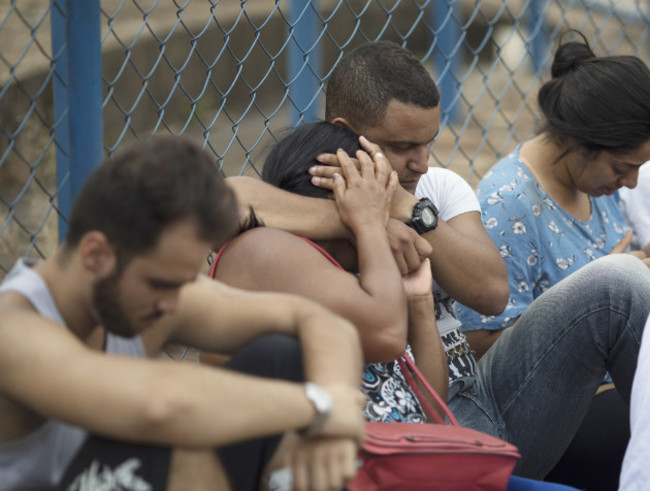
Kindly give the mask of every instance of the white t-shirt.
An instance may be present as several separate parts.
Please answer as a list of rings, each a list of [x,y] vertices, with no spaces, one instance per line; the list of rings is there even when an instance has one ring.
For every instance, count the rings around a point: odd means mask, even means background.
[[[428,197],[438,209],[440,219],[447,221],[461,214],[474,211],[480,212],[480,204],[474,192],[468,183],[456,173],[448,169],[437,167],[431,167],[426,174],[421,177],[415,193],[416,198]],[[469,346],[464,335],[460,330],[461,323],[457,318],[454,306],[455,302],[434,280],[433,289],[437,327],[443,343],[448,361],[450,383],[460,378],[474,374],[476,365]]]
[[[448,169],[437,167],[430,167],[427,173],[420,178],[415,194],[416,198],[428,197],[438,209],[440,219],[447,221],[463,213],[481,210],[477,196],[467,182],[456,173]],[[436,305],[437,326],[441,335],[456,327],[460,327],[461,323],[456,318],[453,299],[434,281],[433,289]],[[443,306],[442,311],[438,312],[438,305]]]
[[[650,343],[650,316],[645,327],[638,359],[638,363],[633,383],[630,406],[631,437],[625,455],[622,467],[619,489],[624,491],[647,490],[650,482]]]
[[[632,249],[640,249],[650,242],[650,164],[646,163],[640,167],[637,187],[633,189],[624,187],[619,190],[620,197],[623,204],[623,211],[627,222],[634,232],[634,236],[632,244]]]

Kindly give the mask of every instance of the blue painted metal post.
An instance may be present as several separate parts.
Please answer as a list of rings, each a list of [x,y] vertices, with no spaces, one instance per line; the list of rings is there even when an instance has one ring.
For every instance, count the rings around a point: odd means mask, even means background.
[[[53,67],[54,71],[53,86],[56,144],[56,172],[58,207],[61,212],[58,219],[59,233],[59,240],[62,240],[67,229],[67,218],[71,206],[70,185],[69,178],[70,170],[68,91],[68,61],[66,39],[67,6],[65,0],[54,0],[52,4],[51,17],[51,28]]]
[[[68,116],[68,54],[66,42],[66,30],[67,8],[65,0],[53,0],[51,17],[52,26],[52,57],[54,65],[54,78],[52,84],[52,89],[54,93],[54,115],[56,138],[56,181],[58,204],[62,215],[59,215],[59,240],[62,240],[68,227],[66,219],[70,210],[70,182],[68,177],[70,173],[70,124]]]
[[[101,161],[103,156],[103,117],[100,0],[57,0],[60,5],[66,5],[57,16],[61,13],[65,19],[52,19],[53,26],[58,32],[52,34],[54,47],[54,40],[65,47],[56,61],[56,72],[66,75],[61,77],[64,82],[59,82],[54,88],[56,114],[62,118],[56,129],[56,136],[60,149],[57,153],[57,169],[60,155],[62,169],[69,169],[68,183],[64,186],[70,194],[60,197],[59,206],[64,217],[69,216],[69,207],[85,179]],[[66,221],[60,220],[59,239],[64,238],[67,228]],[[56,171],[60,184],[64,178],[65,170]],[[64,24],[65,41],[61,40],[61,28]],[[67,156],[65,151],[66,145],[68,149]],[[65,114],[67,104],[67,117]]]
[[[544,15],[544,11],[548,0],[530,0],[530,7],[527,20],[528,24],[528,29],[530,34],[529,43],[529,47],[534,71],[538,74],[543,70],[545,58],[548,50],[551,44],[548,33],[545,28],[546,26]]]
[[[434,37],[433,42],[437,44],[433,57],[438,79],[438,85],[441,95],[441,118],[443,122],[455,122],[460,120],[460,110],[458,102],[459,90],[459,84],[456,78],[460,73],[463,60],[463,54],[460,46],[461,30],[457,19],[459,14],[457,2],[453,0],[434,0],[431,9],[431,24],[434,29]]]
[[[321,56],[320,47],[317,42],[319,33],[322,28],[319,21],[318,0],[292,0],[290,7],[290,30],[291,40],[289,45],[288,78],[290,82],[290,97],[294,104],[290,108],[290,120],[293,127],[302,122],[312,122],[319,119],[318,99],[321,83]]]

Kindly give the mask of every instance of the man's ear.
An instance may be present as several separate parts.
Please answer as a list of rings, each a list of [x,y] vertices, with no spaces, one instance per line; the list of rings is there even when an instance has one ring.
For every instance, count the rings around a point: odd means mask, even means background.
[[[103,277],[112,272],[116,264],[116,259],[114,251],[107,238],[101,231],[92,231],[85,234],[81,239],[78,250],[82,264],[86,270],[98,276]]]
[[[356,131],[346,118],[340,117],[336,117],[330,122],[335,125],[344,127],[354,132],[356,132]]]

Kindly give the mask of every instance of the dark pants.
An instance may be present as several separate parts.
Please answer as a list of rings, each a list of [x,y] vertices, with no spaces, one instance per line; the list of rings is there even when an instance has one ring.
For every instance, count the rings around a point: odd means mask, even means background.
[[[295,338],[281,335],[268,335],[250,343],[230,360],[226,367],[247,374],[270,378],[299,382],[303,380],[302,359],[300,345]],[[254,491],[258,489],[263,470],[275,452],[280,441],[281,435],[272,437],[239,443],[217,449],[218,454],[227,473],[233,491]],[[264,414],[260,413],[259,417],[264,419]]]
[[[121,489],[144,489],[147,484],[153,491],[166,490],[172,449],[168,447],[110,440],[91,435],[81,448],[67,469],[58,489],[67,490],[90,489],[102,489],[103,483],[114,482]],[[303,378],[301,349],[297,339],[284,335],[265,335],[251,342],[234,355],[228,363],[227,368],[244,373],[269,378],[300,382]],[[269,437],[239,443],[216,449],[226,472],[233,491],[256,491],[264,469],[276,450],[282,435]],[[264,419],[264,414],[260,413],[259,417]],[[229,404],[226,399],[222,404]],[[222,423],[227,426],[228,421]]]
[[[171,456],[171,448],[162,446],[137,444],[112,440],[90,435],[80,449],[68,467],[57,489],[63,491],[75,491],[99,489],[118,489],[131,490],[140,489],[165,490],[168,476]]]
[[[594,397],[590,408],[581,427],[559,462],[546,477],[546,480],[566,484],[589,491],[617,491],[622,462],[630,435],[629,416],[629,407],[616,390],[607,390]]]

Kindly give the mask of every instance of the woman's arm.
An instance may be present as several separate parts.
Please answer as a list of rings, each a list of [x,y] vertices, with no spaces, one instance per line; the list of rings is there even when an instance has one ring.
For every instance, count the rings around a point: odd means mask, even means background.
[[[432,280],[430,266],[427,258],[422,264],[418,270],[405,277],[403,281],[407,297],[409,322],[408,340],[414,355],[416,365],[443,400],[447,400],[449,382],[448,377],[448,366],[442,343],[436,323],[434,300],[431,287]]]

